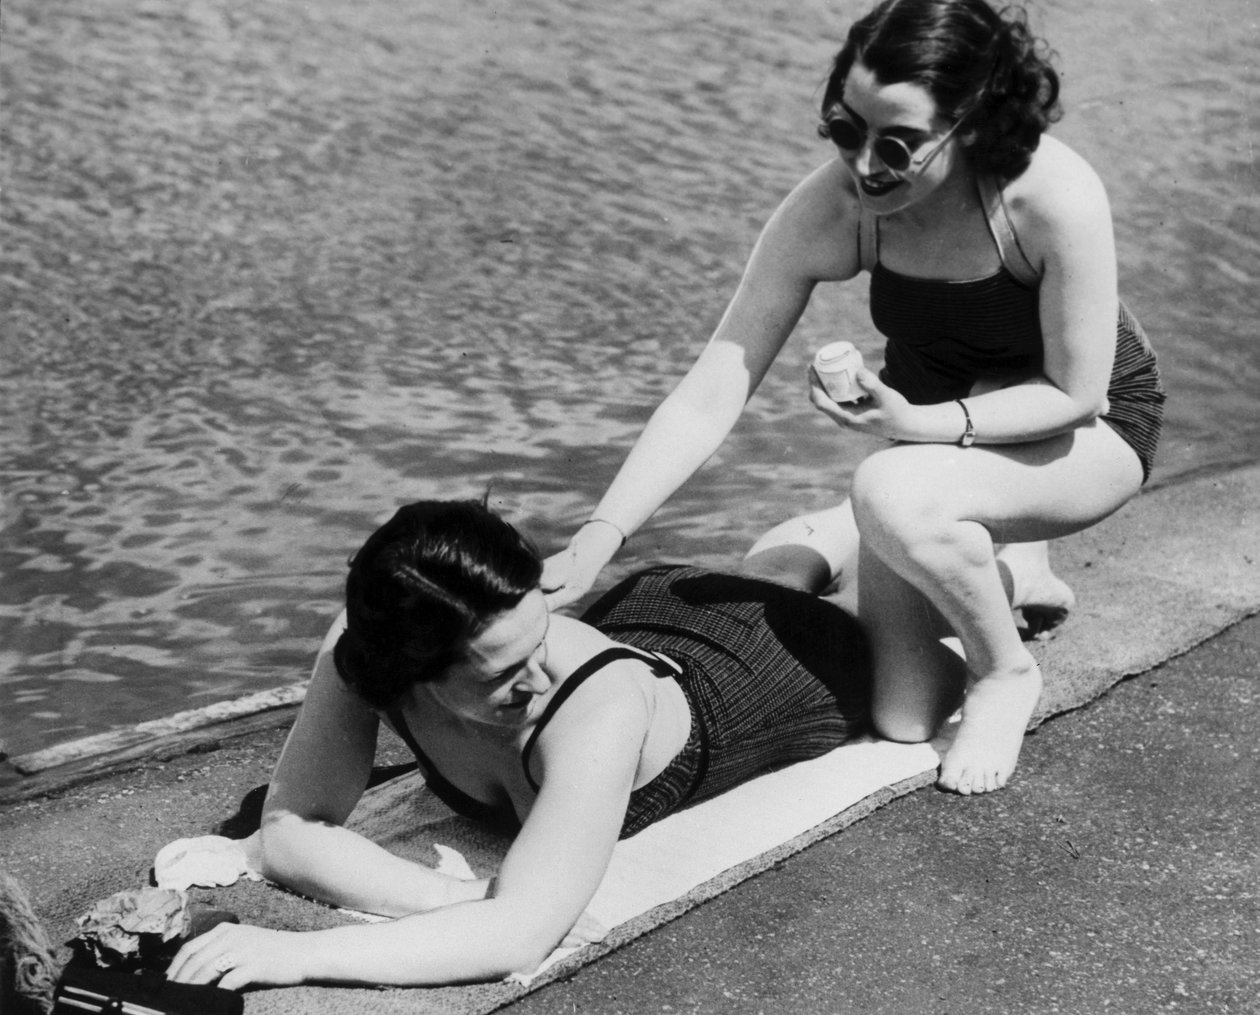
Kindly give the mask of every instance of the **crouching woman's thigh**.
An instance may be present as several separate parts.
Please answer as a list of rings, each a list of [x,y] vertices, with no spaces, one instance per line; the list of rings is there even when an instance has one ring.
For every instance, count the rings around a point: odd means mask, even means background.
[[[965,507],[957,493],[961,468],[956,456],[961,450],[939,445],[915,445],[905,444],[879,451],[865,459],[855,471],[851,491],[853,510],[862,541],[887,549],[890,544],[905,544],[917,539],[926,538],[964,513]]]
[[[958,521],[975,521],[985,526],[997,542],[1020,542],[1054,538],[1090,526],[1118,509],[1141,488],[1141,465],[1132,450],[1108,425],[1099,421],[1069,433],[1035,443],[964,448],[939,444],[901,444],[877,452],[861,462],[853,478],[852,502],[861,538],[900,541]]]

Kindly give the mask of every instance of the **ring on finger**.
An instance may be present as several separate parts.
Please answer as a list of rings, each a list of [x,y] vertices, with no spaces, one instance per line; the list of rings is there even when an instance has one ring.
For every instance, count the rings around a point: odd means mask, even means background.
[[[214,962],[212,968],[220,974],[225,974],[237,966],[237,962],[233,957],[227,954],[218,957]]]

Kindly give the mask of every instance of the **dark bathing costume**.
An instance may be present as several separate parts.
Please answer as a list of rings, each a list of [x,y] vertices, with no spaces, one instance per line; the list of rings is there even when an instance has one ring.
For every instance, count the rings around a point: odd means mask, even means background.
[[[622,581],[587,610],[582,619],[624,645],[597,654],[565,680],[542,714],[521,756],[526,778],[538,790],[528,764],[539,734],[576,688],[619,658],[638,658],[651,665],[656,676],[678,680],[691,710],[691,731],[686,745],[657,777],[632,792],[620,835],[624,839],[686,804],[714,796],[766,770],[819,756],[864,731],[869,699],[869,658],[866,642],[855,620],[835,605],[810,594],[754,579],[673,564],[646,569]],[[508,831],[519,827],[514,812],[473,798],[443,777],[413,737],[398,708],[385,714],[416,755],[428,785],[453,811]]]
[[[859,230],[860,263],[871,272],[870,304],[873,323],[887,339],[882,380],[915,404],[933,404],[966,397],[976,380],[1028,377],[1042,372],[1043,346],[1038,304],[1039,275],[1020,248],[997,182],[991,177],[980,177],[978,189],[1003,266],[986,278],[962,281],[927,279],[897,274],[879,262],[878,219],[864,214]],[[1133,448],[1141,462],[1144,483],[1149,477],[1161,428],[1165,396],[1153,351],[1140,325],[1122,303],[1118,314],[1116,351],[1108,390],[1109,410],[1102,418]]]

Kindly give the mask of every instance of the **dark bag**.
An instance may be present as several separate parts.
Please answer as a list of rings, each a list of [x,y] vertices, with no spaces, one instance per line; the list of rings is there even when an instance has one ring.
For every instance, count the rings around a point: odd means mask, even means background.
[[[57,988],[53,1015],[82,1015],[86,1013],[108,1013],[112,1015],[243,1015],[243,997],[238,993],[211,985],[192,985],[169,981],[163,973],[152,970],[133,972],[97,968],[72,962],[64,971]]]

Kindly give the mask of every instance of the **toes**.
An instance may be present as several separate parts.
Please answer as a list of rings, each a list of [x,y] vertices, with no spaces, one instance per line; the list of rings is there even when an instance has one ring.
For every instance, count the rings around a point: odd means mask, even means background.
[[[978,768],[966,767],[957,772],[944,766],[936,784],[938,788],[965,796],[986,794],[1005,788],[1010,774],[994,768]]]
[[[943,765],[937,784],[938,788],[966,796],[972,793],[972,776],[969,768],[958,771]]]

